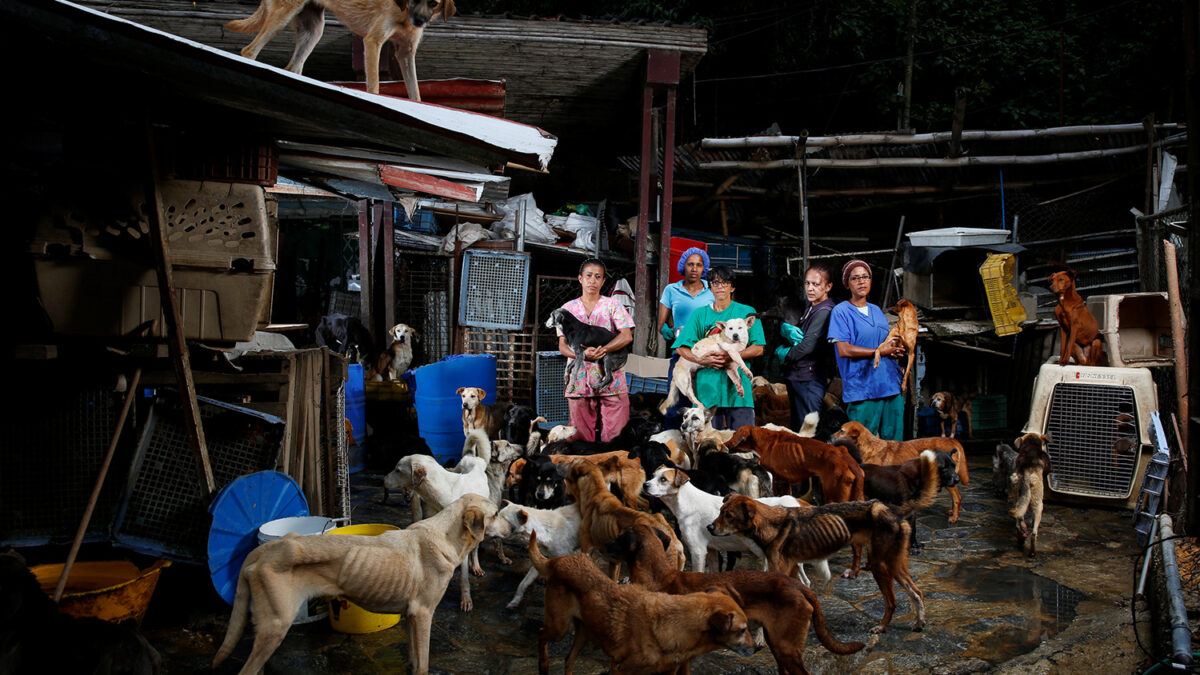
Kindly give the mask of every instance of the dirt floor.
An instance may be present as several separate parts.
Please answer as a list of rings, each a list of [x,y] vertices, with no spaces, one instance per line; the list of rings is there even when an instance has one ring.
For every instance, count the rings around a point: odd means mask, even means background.
[[[898,591],[899,607],[889,631],[879,636],[868,633],[882,615],[882,598],[869,572],[849,581],[837,575],[849,562],[848,552],[830,561],[836,577],[830,582],[813,581],[831,630],[841,640],[864,640],[866,648],[855,654],[835,658],[810,635],[805,662],[814,673],[1133,673],[1146,662],[1134,639],[1129,609],[1136,554],[1128,512],[1048,503],[1041,529],[1039,556],[1030,560],[1017,551],[1010,517],[993,493],[989,449],[970,449],[971,485],[963,487],[963,518],[952,527],[947,523],[948,494],[919,517],[918,537],[927,544],[910,566],[926,600],[928,625],[922,633],[911,632],[913,617],[907,597]],[[452,581],[435,616],[430,659],[435,673],[535,673],[536,633],[541,624],[543,584],[535,583],[515,611],[504,608],[529,565],[526,552],[515,542],[505,547],[514,564],[500,565],[490,544],[481,551],[486,576],[472,581],[476,609],[469,614],[458,611],[458,576]],[[164,655],[168,674],[206,669],[224,633],[229,611],[210,588],[206,571],[178,564],[167,570],[142,629]],[[401,672],[407,667],[407,642],[402,626],[367,635],[340,635],[324,621],[294,627],[267,667],[268,672],[354,673]],[[389,505],[379,505],[381,474],[354,474],[353,522],[408,525],[408,507],[395,495]],[[776,673],[768,648],[747,659],[722,650],[694,660],[693,673]],[[589,647],[577,667],[581,673],[605,672],[603,654]],[[245,635],[232,659],[217,672],[236,672],[247,655],[252,637]],[[559,673],[570,639],[552,646],[552,670]]]

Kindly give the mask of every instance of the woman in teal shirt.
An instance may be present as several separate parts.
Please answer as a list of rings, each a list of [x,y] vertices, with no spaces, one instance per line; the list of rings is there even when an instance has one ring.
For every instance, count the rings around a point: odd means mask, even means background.
[[[717,429],[735,429],[754,424],[754,405],[750,378],[740,372],[744,394],[739,397],[732,382],[723,371],[730,357],[723,352],[717,352],[698,357],[693,354],[691,347],[710,333],[716,322],[744,318],[750,324],[748,342],[740,353],[743,361],[762,355],[765,342],[765,337],[760,323],[755,320],[756,311],[750,306],[732,301],[734,289],[734,271],[726,266],[713,267],[709,276],[709,287],[715,299],[713,303],[694,310],[673,345],[680,357],[701,365],[693,377],[696,396],[705,407],[718,408],[711,423]]]

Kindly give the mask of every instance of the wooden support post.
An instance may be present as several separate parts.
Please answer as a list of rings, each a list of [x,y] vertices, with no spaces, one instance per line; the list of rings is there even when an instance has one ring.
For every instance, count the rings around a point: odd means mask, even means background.
[[[1153,175],[1155,163],[1154,159],[1155,151],[1155,137],[1154,114],[1150,113],[1142,121],[1147,138],[1146,157],[1147,162],[1146,169],[1146,181],[1144,205],[1144,214],[1151,214],[1155,212],[1154,205],[1154,180]]]
[[[657,324],[657,301],[649,302],[650,298],[660,298],[668,283],[670,269],[675,262],[670,259],[670,242],[673,218],[674,154],[676,111],[676,89],[670,86],[667,90],[667,104],[665,125],[663,179],[663,212],[660,227],[660,238],[657,292],[647,297],[645,304],[649,304],[653,309],[649,320]],[[668,352],[671,345],[666,345]],[[639,297],[638,302],[642,302]]]
[[[379,336],[379,344],[375,346],[381,350],[389,345],[383,335],[395,325],[395,266],[393,221],[395,204],[391,202],[384,202],[382,206],[383,216],[378,225],[380,230],[379,237],[382,261],[382,301],[383,305],[381,319],[382,323],[378,332],[373,335]]]
[[[1188,371],[1187,346],[1183,322],[1183,311],[1177,265],[1176,248],[1170,241],[1163,240],[1172,335],[1172,341],[1176,365],[1175,372],[1178,402],[1178,416],[1185,420],[1189,420]],[[1189,437],[1189,427],[1185,424],[1181,430],[1182,447],[1181,451],[1186,455]]]
[[[646,251],[648,240],[649,223],[652,211],[651,167],[653,87],[648,84],[644,87],[642,106],[642,130],[641,161],[639,177],[639,201],[638,222],[635,243],[635,305],[633,353],[645,355],[647,339],[649,335],[651,319]],[[669,247],[666,251],[660,251],[660,264],[665,265],[670,253]]]
[[[359,261],[360,295],[359,317],[368,327],[371,314],[371,283],[373,268],[371,237],[370,208],[370,200],[359,200],[358,207]]]
[[[141,376],[141,368],[137,368],[130,379],[126,390],[122,409],[117,419],[113,434],[101,465],[91,494],[56,586],[53,596],[55,604],[60,601],[72,568],[96,505],[128,415],[132,403],[138,390]]]
[[[206,498],[217,490],[208,456],[203,428],[195,390],[179,305],[178,294],[174,285],[167,227],[161,195],[158,189],[158,167],[152,129],[147,123],[146,134],[149,173],[145,191],[149,229],[159,288],[160,302],[167,331],[167,342],[175,372],[182,406],[183,421],[196,462],[202,495]]]

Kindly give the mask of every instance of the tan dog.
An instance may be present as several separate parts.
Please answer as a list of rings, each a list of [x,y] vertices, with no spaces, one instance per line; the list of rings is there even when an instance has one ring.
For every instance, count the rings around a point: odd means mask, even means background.
[[[490,439],[498,438],[504,423],[504,414],[510,406],[503,404],[483,404],[488,392],[479,387],[461,387],[455,391],[460,397],[462,404],[462,419],[464,435],[469,435],[472,430],[482,428]]]
[[[544,624],[538,636],[538,665],[540,675],[549,674],[549,643],[561,640],[573,623],[575,627],[574,641],[565,661],[564,673],[572,673],[575,659],[590,638],[611,658],[610,672],[632,675],[687,672],[688,661],[700,655],[726,646],[743,656],[751,656],[754,648],[745,613],[732,598],[721,592],[674,595],[652,592],[633,584],[619,585],[605,576],[585,552],[548,559],[538,550],[536,532],[530,535],[529,548],[530,561],[546,581]]]
[[[678,594],[719,590],[733,597],[746,614],[749,621],[766,628],[766,640],[778,664],[780,673],[808,673],[802,661],[810,623],[819,641],[831,652],[841,655],[853,653],[862,649],[862,642],[839,643],[828,631],[820,603],[815,594],[807,585],[795,579],[768,572],[744,570],[735,570],[718,573],[680,572],[668,565],[661,539],[657,532],[638,525],[615,540],[614,547],[620,547],[631,570],[631,582],[643,586],[649,590]]]
[[[893,441],[881,439],[873,434],[858,422],[852,421],[845,424],[833,435],[834,439],[844,438],[853,441],[861,452],[862,462],[887,466],[902,464],[907,461],[919,457],[921,452],[926,449],[939,450],[949,452],[955,449],[955,470],[962,484],[969,485],[969,478],[965,453],[961,444],[956,439],[936,437],[915,439],[908,441]],[[952,509],[949,513],[949,523],[958,522],[962,498],[958,486],[946,488],[952,499]]]
[[[1060,327],[1061,354],[1059,360],[1059,365],[1066,365],[1073,356],[1077,365],[1096,366],[1103,365],[1103,353],[1102,342],[1099,337],[1098,322],[1076,290],[1076,274],[1073,269],[1051,274],[1048,279],[1051,289],[1057,296],[1059,300],[1055,307],[1054,313]]]
[[[300,606],[313,597],[342,596],[370,611],[403,614],[406,619],[410,662],[414,673],[428,674],[430,633],[433,613],[444,594],[458,562],[480,543],[497,507],[480,495],[466,495],[429,519],[376,536],[337,535],[290,535],[258,546],[247,557],[240,572],[235,599],[225,638],[212,663],[214,669],[233,652],[252,612],[255,629],[254,645],[241,673],[258,673],[285,637]]]
[[[877,368],[880,362],[881,356],[880,350],[895,338],[905,347],[907,353],[907,363],[902,378],[902,394],[906,392],[909,375],[912,369],[915,356],[915,349],[919,328],[916,308],[910,301],[902,299],[889,310],[898,315],[899,319],[892,327],[882,343],[874,351],[874,358],[873,365]]]
[[[746,426],[737,430],[726,445],[732,452],[756,452],[760,464],[785,482],[797,484],[815,476],[821,481],[822,493],[826,502],[838,502],[864,499],[864,473],[846,448],[829,444],[810,438],[802,438],[789,431],[775,431],[764,428]]]
[[[967,436],[973,436],[970,395],[964,396],[959,396],[951,392],[942,391],[934,394],[930,403],[940,420],[941,436],[955,438],[958,419],[962,413],[966,415]],[[949,424],[949,434],[945,431]]]
[[[409,369],[413,359],[412,348],[412,342],[414,338],[418,337],[418,333],[405,324],[397,324],[390,329],[389,334],[391,341],[389,347],[378,355],[375,365],[367,375],[367,379],[373,381],[389,381],[399,379],[402,374]]]
[[[600,468],[588,462],[578,461],[569,465],[564,482],[566,492],[579,506],[581,514],[580,535],[580,549],[585,555],[594,550],[603,552],[603,547],[634,524],[642,523],[661,532],[672,541],[667,553],[679,570],[684,568],[686,558],[683,546],[662,514],[652,514],[627,507],[608,490]],[[619,578],[620,564],[619,560],[610,560],[612,579]]]
[[[908,571],[908,541],[913,532],[904,518],[931,503],[938,488],[936,462],[931,451],[922,462],[923,482],[919,498],[891,508],[875,500],[844,502],[813,507],[772,507],[740,495],[729,495],[709,530],[718,535],[736,534],[750,538],[767,553],[770,570],[792,578],[800,562],[827,557],[849,544],[869,546],[868,566],[884,597],[885,609],[880,625],[871,630],[874,634],[885,631],[896,608],[893,582],[897,580],[908,593],[918,614],[912,630],[921,631],[925,624],[925,611],[922,595]],[[853,568],[845,576],[855,577],[859,569]]]
[[[262,0],[251,17],[225,23],[226,28],[242,33],[257,32],[256,37],[240,52],[243,57],[254,60],[265,45],[290,21],[297,32],[296,46],[286,68],[298,74],[302,73],[305,62],[324,33],[324,8],[330,9],[346,27],[363,38],[367,92],[379,94],[379,62],[382,46],[387,40],[392,42],[411,100],[421,101],[415,67],[415,54],[426,24],[438,15],[447,20],[455,14],[454,0]]]
[[[1037,537],[1043,510],[1044,482],[1044,475],[1051,470],[1050,457],[1046,448],[1051,439],[1049,435],[1029,433],[1016,439],[1017,456],[1014,465],[1014,471],[1009,478],[1011,507],[1010,513],[1016,522],[1018,545],[1027,550],[1028,557],[1036,556]],[[1032,511],[1033,526],[1031,531],[1025,522],[1026,511]]]

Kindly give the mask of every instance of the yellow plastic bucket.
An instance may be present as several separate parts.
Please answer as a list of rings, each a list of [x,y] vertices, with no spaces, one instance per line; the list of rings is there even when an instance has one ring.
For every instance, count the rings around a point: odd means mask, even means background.
[[[380,631],[396,625],[401,618],[399,614],[374,613],[366,610],[339,596],[329,600],[329,615],[332,628],[340,632],[352,634],[362,634]],[[362,524],[342,527],[329,530],[324,534],[337,535],[356,535],[375,536],[388,531],[400,529],[396,526],[388,524]]]

